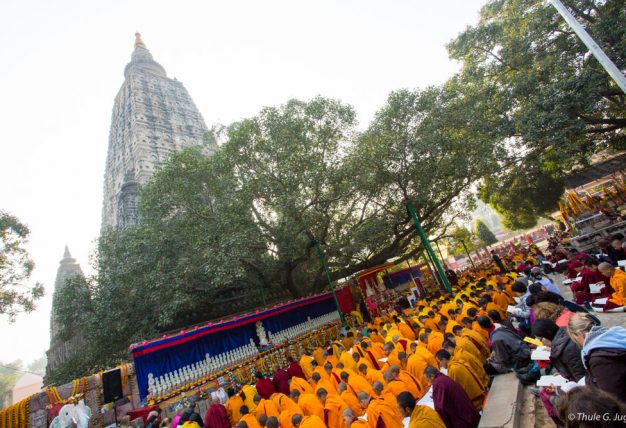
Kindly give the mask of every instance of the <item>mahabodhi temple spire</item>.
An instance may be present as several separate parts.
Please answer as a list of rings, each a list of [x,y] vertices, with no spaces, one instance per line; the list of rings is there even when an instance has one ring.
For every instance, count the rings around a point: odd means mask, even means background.
[[[124,81],[115,99],[111,121],[108,152],[104,180],[104,193],[102,215],[102,229],[111,228],[123,229],[138,222],[138,209],[139,187],[147,182],[163,162],[173,153],[188,147],[202,144],[207,128],[201,115],[183,84],[175,79],[168,78],[165,69],[155,61],[143,40],[140,33],[136,33],[131,60],[124,69]],[[208,152],[214,149],[209,147]]]

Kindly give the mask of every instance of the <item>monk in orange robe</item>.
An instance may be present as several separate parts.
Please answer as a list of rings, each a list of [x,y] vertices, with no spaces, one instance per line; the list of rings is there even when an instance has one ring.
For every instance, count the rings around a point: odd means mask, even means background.
[[[313,357],[307,353],[305,353],[300,357],[299,364],[302,369],[303,374],[305,375],[306,379],[309,379],[311,375],[313,370],[311,366],[311,362],[313,361]]]
[[[244,405],[240,410],[242,416],[238,422],[244,422],[247,424],[248,428],[262,428],[255,416],[255,415],[249,413],[247,406]]]
[[[361,392],[365,392],[371,395],[373,393],[372,388],[365,378],[357,374],[350,374],[344,370],[340,376],[343,383],[346,383],[355,395]]]
[[[324,352],[323,348],[319,347],[316,347],[313,351],[313,358],[317,363],[318,365],[323,367],[324,361],[325,361]]]
[[[397,411],[387,402],[379,398],[373,398],[365,393],[360,393],[358,397],[362,407],[366,408],[366,410],[368,417],[368,421],[367,421],[371,428],[377,428],[381,426],[388,428],[403,428],[402,421],[399,419]],[[383,425],[379,425],[379,419],[382,419]]]
[[[301,393],[297,390],[293,390],[291,393],[291,398],[302,410],[305,416],[315,415],[323,419],[324,417],[324,408],[322,404],[318,400],[316,395],[312,393]]]
[[[470,399],[476,410],[482,409],[485,396],[484,391],[484,387],[481,381],[473,374],[464,361],[455,359],[451,357],[450,353],[442,349],[437,353],[436,357],[441,367],[446,368],[448,372],[448,377],[458,383],[463,389]]]
[[[383,376],[381,372],[372,368],[367,367],[364,363],[359,366],[359,372],[367,381],[371,386],[375,381],[384,382]]]
[[[338,390],[340,397],[348,406],[354,413],[357,417],[363,415],[364,411],[361,406],[357,397],[348,387],[344,382],[339,384]]]
[[[328,428],[345,428],[343,416],[344,411],[348,409],[348,405],[337,395],[332,395],[323,389],[319,389],[316,394],[319,401],[324,407],[324,422]]]
[[[439,350],[443,347],[442,346],[444,338],[443,334],[437,331],[432,331],[428,337],[427,347],[430,352],[434,355]]]
[[[290,389],[290,391],[298,390],[302,393],[314,393],[313,389],[309,383],[303,379],[298,377],[293,376],[289,381]]]
[[[264,399],[258,394],[254,396],[254,401],[256,405],[255,415],[257,420],[261,414],[265,414],[268,417],[274,416],[278,418],[280,414],[280,412],[274,403],[271,399]]]
[[[235,393],[233,389],[229,387],[228,392],[229,398],[225,406],[228,418],[231,425],[235,425],[241,418],[240,408],[244,406],[244,402],[240,395]]]

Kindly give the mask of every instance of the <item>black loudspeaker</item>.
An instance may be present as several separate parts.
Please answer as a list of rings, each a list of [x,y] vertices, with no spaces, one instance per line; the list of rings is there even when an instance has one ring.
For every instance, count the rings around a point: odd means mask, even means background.
[[[117,401],[123,397],[121,375],[121,369],[115,369],[102,374],[103,391],[104,399],[104,404],[109,403]]]

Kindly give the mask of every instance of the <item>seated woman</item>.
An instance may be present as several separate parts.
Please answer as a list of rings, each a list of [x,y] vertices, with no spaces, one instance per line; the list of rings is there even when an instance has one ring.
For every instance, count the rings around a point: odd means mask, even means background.
[[[586,372],[582,362],[580,350],[576,344],[569,337],[565,328],[561,328],[553,320],[538,318],[532,327],[532,334],[546,346],[550,348],[550,362],[554,370],[563,377],[570,381],[576,382],[585,376]],[[557,414],[554,405],[555,393],[553,388],[541,388],[539,395],[550,417],[556,422],[558,422]]]
[[[586,386],[593,386],[620,397],[626,397],[626,329],[616,326],[610,328],[595,326],[592,320],[586,315],[576,313],[569,321],[567,330],[570,337],[582,350],[581,355],[586,371],[585,382]]]
[[[536,319],[547,319],[552,321],[559,327],[567,327],[569,320],[573,315],[574,313],[561,305],[548,301],[536,303],[533,307],[533,311]]]

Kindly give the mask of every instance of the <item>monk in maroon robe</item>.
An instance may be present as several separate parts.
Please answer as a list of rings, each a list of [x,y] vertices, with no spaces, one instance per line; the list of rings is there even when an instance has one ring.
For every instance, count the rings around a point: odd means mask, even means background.
[[[229,428],[230,424],[228,419],[227,412],[224,406],[217,402],[212,402],[210,398],[208,404],[210,404],[205,414],[204,419],[204,428]]]
[[[272,380],[264,378],[262,373],[258,372],[256,374],[257,381],[255,386],[258,394],[265,399],[270,399],[271,395],[276,392],[276,390]]]
[[[435,409],[445,424],[447,428],[474,428],[479,424],[480,416],[469,398],[461,386],[456,382],[440,372],[432,366],[428,366],[425,370],[425,377],[432,383],[432,392]]]
[[[278,367],[275,367],[275,372],[273,378],[273,384],[277,392],[280,392],[286,395],[290,394],[289,382],[290,377],[287,371]]]
[[[290,356],[288,358],[289,363],[290,363],[288,368],[287,371],[289,375],[289,378],[294,377],[294,376],[299,377],[305,380],[307,380],[300,365]]]

